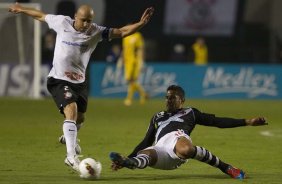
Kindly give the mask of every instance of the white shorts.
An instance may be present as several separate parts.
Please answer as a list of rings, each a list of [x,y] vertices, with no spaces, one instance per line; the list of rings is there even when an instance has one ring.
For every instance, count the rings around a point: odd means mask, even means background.
[[[186,137],[188,140],[192,141],[190,137],[186,134],[185,134],[183,130],[177,130],[179,131],[174,131],[169,133],[164,136],[153,146],[147,148],[144,150],[152,149],[156,150],[157,154],[157,161],[155,165],[150,167],[165,170],[170,170],[178,168],[182,164],[187,162],[189,160],[179,158],[174,151],[175,146],[177,141],[180,137]]]

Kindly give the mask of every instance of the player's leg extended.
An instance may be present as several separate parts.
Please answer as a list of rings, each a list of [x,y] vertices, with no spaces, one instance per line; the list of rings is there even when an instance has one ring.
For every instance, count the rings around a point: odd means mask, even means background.
[[[65,120],[63,126],[63,131],[65,139],[67,152],[67,156],[64,163],[71,167],[75,170],[78,171],[79,160],[76,154],[75,148],[77,143],[76,144],[77,132],[76,122],[77,118],[77,104],[74,102],[73,102],[69,104],[64,108]]]
[[[59,80],[52,78],[48,78],[47,85],[48,90],[52,95],[55,102],[61,113],[64,114],[65,120],[64,119],[63,130],[64,136],[63,136],[66,143],[67,153],[67,158],[65,159],[65,163],[70,166],[74,169],[77,170],[79,161],[76,156],[75,149],[74,147],[76,142],[77,130],[76,124],[77,116],[77,105],[74,101],[76,100],[76,95],[73,90],[69,87],[69,83],[65,81]]]
[[[83,124],[85,118],[84,117],[84,113],[78,112],[78,115],[76,123],[77,131],[78,133]],[[76,154],[81,154],[81,148],[79,144],[80,141],[77,137],[76,142],[75,150]],[[59,142],[62,144],[66,144],[66,142],[64,134],[59,137]]]
[[[175,151],[177,155],[181,158],[189,159],[190,158],[206,163],[221,170],[223,172],[234,178],[241,179],[243,179],[245,174],[244,173],[244,172],[239,169],[235,168],[230,165],[225,163],[218,158],[218,157],[214,155],[209,151],[202,147],[198,146],[194,146],[191,141],[185,138],[186,137],[182,137],[180,138],[179,138],[175,146]]]
[[[217,157],[204,148],[203,147],[195,146],[192,143],[192,142],[184,137],[180,137],[182,138],[179,138],[175,146],[175,151],[177,155],[181,158],[183,158],[187,159],[192,158],[218,168],[224,172],[228,167],[228,165],[223,162]]]
[[[195,146],[195,152],[193,157],[191,158],[198,160],[202,162],[208,163],[210,165],[220,169],[223,172],[233,178],[238,179],[244,179],[245,177],[245,173],[241,170],[230,165],[222,161],[216,156],[214,155],[209,151],[204,148],[199,146]]]
[[[85,119],[84,111],[85,112],[86,112],[87,106],[87,97],[88,99],[87,93],[87,89],[83,89],[80,93],[79,95],[80,95],[78,99],[76,100],[77,108],[77,117],[76,122],[77,132],[79,131]],[[78,139],[77,138],[75,148],[76,154],[80,154],[81,152],[81,147],[79,145],[80,140]],[[63,135],[59,137],[59,142],[63,144],[66,144],[64,135]]]
[[[132,157],[131,159],[133,159],[137,164],[137,168],[142,169],[147,168],[145,167],[150,166],[155,165],[155,164],[157,161],[157,154],[156,150],[152,149],[148,149],[140,151],[136,157]]]
[[[116,166],[125,167],[131,169],[137,169],[135,168],[143,169],[147,167],[148,166],[154,165],[157,161],[157,154],[155,150],[151,149],[146,149],[148,150],[144,150],[140,151],[136,157],[128,158],[121,155],[119,153],[113,152],[110,153],[110,158]],[[112,168],[115,170],[118,170],[114,168],[119,168],[117,167]]]
[[[77,133],[76,121],[77,119],[77,104],[74,102],[73,102],[69,104],[64,108],[65,120],[63,126],[63,131],[66,143],[67,153],[68,156],[71,156],[76,155],[75,150],[76,141]]]

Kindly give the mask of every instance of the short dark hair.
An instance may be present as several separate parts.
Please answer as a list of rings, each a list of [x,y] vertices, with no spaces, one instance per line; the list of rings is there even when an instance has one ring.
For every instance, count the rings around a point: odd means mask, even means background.
[[[185,92],[182,87],[181,87],[177,85],[170,85],[167,89],[167,91],[171,90],[175,91],[180,98],[184,101],[185,101]]]

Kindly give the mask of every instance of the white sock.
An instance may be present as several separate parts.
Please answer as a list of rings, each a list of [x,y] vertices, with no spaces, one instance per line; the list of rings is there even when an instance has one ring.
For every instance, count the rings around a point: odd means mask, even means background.
[[[76,122],[71,120],[65,120],[63,126],[63,131],[66,143],[67,155],[68,156],[72,156],[76,155],[75,148],[76,144],[77,132]]]

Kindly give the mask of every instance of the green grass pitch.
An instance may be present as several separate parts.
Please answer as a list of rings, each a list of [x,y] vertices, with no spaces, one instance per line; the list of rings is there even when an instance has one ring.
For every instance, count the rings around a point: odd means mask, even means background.
[[[261,127],[243,127],[231,129],[222,129],[197,126],[191,136],[194,144],[205,147],[224,161],[242,169],[247,173],[248,178],[243,181],[234,180],[209,165],[192,160],[178,169],[170,171],[155,170],[150,168],[143,170],[131,170],[123,169],[117,172],[110,171],[109,151],[116,151],[127,155],[143,137],[151,117],[156,112],[164,109],[164,100],[158,99],[151,100],[146,104],[142,106],[136,103],[131,107],[124,107],[121,99],[90,99],[85,123],[79,134],[84,157],[93,157],[100,161],[103,167],[101,179],[96,181],[87,181],[80,179],[78,175],[69,170],[64,164],[65,152],[65,147],[58,143],[58,138],[62,133],[61,129],[63,118],[58,112],[53,101],[49,99],[35,101],[20,99],[0,98],[0,184],[70,184],[95,183],[110,184],[114,183],[127,184],[151,183],[170,184],[204,184],[249,183],[253,184],[282,183],[282,100],[187,100],[186,105],[196,107],[205,112],[213,113],[219,116],[240,117],[249,118],[262,115],[267,118],[269,125]]]

